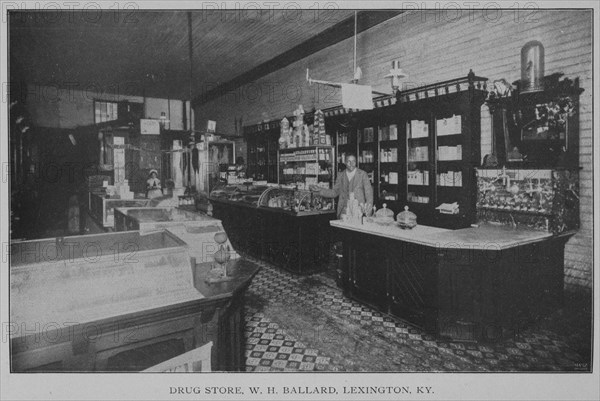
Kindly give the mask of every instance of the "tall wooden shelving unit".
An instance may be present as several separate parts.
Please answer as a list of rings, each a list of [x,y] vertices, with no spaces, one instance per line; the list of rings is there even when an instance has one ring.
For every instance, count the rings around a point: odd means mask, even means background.
[[[471,71],[468,76],[399,92],[395,95],[395,103],[368,111],[356,111],[349,113],[339,113],[326,119],[326,126],[334,139],[338,158],[342,158],[345,152],[357,154],[359,167],[372,175],[376,206],[380,208],[384,202],[397,214],[406,206],[417,215],[419,224],[455,229],[465,227],[476,222],[475,202],[477,197],[475,170],[481,163],[480,138],[480,109],[485,100],[487,78],[478,77]],[[443,214],[436,208],[443,203],[449,204],[458,203],[458,214]],[[424,128],[420,135],[415,135],[412,121],[421,121]],[[397,130],[397,139],[389,139],[390,126]],[[455,124],[456,132],[442,129],[444,124]],[[420,183],[415,183],[414,174],[417,170],[423,177]],[[389,162],[389,153],[397,151],[397,161]],[[372,152],[372,158],[365,160],[363,151]],[[373,141],[370,135],[371,128],[373,132]],[[390,172],[393,178],[390,183]],[[385,100],[389,103],[389,95]]]

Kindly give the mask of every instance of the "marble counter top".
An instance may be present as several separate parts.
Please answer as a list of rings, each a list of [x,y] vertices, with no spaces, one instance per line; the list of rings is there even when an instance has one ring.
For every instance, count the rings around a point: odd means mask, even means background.
[[[519,229],[503,226],[484,225],[476,227],[452,230],[419,225],[412,229],[404,230],[395,224],[387,226],[382,226],[375,223],[366,223],[362,225],[351,224],[340,220],[330,221],[331,226],[354,231],[427,246],[439,248],[493,250],[501,250],[524,245],[541,241],[553,235],[547,232]]]

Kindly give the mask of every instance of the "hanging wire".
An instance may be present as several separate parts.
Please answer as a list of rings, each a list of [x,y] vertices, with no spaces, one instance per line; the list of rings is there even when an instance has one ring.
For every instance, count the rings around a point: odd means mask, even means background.
[[[189,69],[189,97],[190,101],[192,100],[193,70],[193,50],[192,27],[192,12],[188,11],[187,15],[188,23],[188,47]]]
[[[357,12],[355,9],[354,16],[354,46],[353,67],[353,78],[356,79],[357,58]]]

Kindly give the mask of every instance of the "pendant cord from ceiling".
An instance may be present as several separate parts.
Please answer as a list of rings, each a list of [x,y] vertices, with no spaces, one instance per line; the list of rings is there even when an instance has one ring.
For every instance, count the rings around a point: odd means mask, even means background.
[[[353,77],[356,73],[357,63],[357,12],[355,9],[354,16],[354,47],[353,68]]]
[[[193,98],[192,96],[193,76],[193,50],[192,27],[192,12],[188,11],[187,15],[188,23],[188,46],[189,68],[189,97],[190,103]]]

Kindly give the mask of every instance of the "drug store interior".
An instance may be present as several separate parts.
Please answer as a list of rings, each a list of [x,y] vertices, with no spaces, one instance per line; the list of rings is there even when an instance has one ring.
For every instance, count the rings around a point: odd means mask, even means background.
[[[592,358],[593,237],[592,222],[592,11],[584,9],[539,9],[533,19],[510,10],[458,12],[439,8],[434,10],[271,9],[149,10],[115,13],[9,11],[10,271],[10,367],[13,372],[241,371],[246,372],[472,372],[591,371]],[[41,337],[23,328],[52,322],[78,322],[54,325]],[[86,330],[91,324],[97,330],[92,342]],[[61,336],[67,325],[74,335]]]

